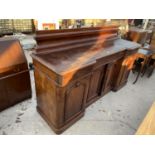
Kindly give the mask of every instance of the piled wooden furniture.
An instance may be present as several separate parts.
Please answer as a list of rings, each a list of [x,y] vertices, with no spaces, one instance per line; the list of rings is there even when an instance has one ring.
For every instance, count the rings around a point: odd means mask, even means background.
[[[142,45],[142,46],[139,50],[137,54],[137,57],[133,67],[133,72],[137,71],[138,73],[136,79],[133,83],[136,83],[140,75],[140,73],[143,77],[147,70],[149,70],[148,73],[148,77],[150,77],[151,76],[154,69],[154,60],[155,48],[154,34],[153,30],[146,30],[135,28],[130,28],[129,32],[127,34],[127,39],[138,43]]]
[[[0,39],[0,111],[5,109],[19,102],[31,97],[31,92],[30,77],[29,73],[28,66],[24,53],[18,40],[10,38],[3,38],[5,39]]]
[[[128,33],[127,34],[127,38],[128,40],[136,42],[142,45],[142,46],[147,42],[149,45],[151,43],[151,39],[153,35],[153,31],[151,30],[145,30],[137,28],[133,27],[135,28],[130,28]]]
[[[148,68],[147,66],[149,65],[149,61],[150,61],[152,56],[152,52],[150,50],[142,49],[144,48],[140,49],[139,49],[137,54],[136,55],[137,58],[136,59],[133,66],[133,72],[134,74],[136,70],[138,73],[134,82],[132,83],[134,84],[136,83],[141,73],[141,77],[143,77],[145,73],[147,68]]]
[[[138,44],[118,38],[118,26],[110,26],[108,27],[85,28],[79,29],[56,30],[48,31],[36,31],[37,49],[32,55],[34,66],[34,70],[37,99],[37,108],[39,112],[57,134],[62,132],[83,116],[86,108],[95,101],[103,96],[111,90],[116,91],[122,87],[127,83],[128,76],[133,64],[137,50],[141,46]]]

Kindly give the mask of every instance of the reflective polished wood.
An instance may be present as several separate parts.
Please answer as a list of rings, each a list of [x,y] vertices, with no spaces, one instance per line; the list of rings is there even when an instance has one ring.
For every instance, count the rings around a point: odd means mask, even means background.
[[[76,121],[83,116],[86,108],[88,106],[111,90],[116,91],[125,85],[131,68],[134,61],[134,56],[140,46],[139,44],[124,40],[119,38],[118,33],[118,26],[110,26],[108,27],[85,28],[79,29],[56,30],[48,31],[37,31],[36,36],[37,43],[38,45],[36,51],[32,55],[34,66],[34,70],[37,99],[37,108],[39,112],[57,134],[62,132]]]

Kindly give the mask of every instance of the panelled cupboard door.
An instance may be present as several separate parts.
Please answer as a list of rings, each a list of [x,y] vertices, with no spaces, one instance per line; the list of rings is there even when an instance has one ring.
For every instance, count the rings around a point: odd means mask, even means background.
[[[75,116],[81,113],[82,112],[84,112],[85,102],[86,104],[86,99],[88,91],[89,79],[89,77],[87,77],[85,78],[80,80],[73,83],[68,86],[65,94],[65,121],[67,121],[71,119]]]
[[[100,94],[101,89],[101,85],[102,79],[104,74],[105,66],[101,66],[103,67],[100,67],[94,70],[91,75],[89,90],[87,100],[88,102],[93,99],[99,96]]]
[[[9,99],[7,95],[6,86],[4,80],[6,79],[1,79],[0,82],[0,111],[1,111],[9,106]]]
[[[128,68],[128,66],[123,65],[123,61],[121,60],[117,61],[117,62],[115,66],[115,76],[117,76],[117,80],[115,82],[115,88],[119,87],[125,84],[127,81],[130,71]]]
[[[110,63],[106,65],[106,69],[104,78],[102,86],[102,93],[100,94],[105,94],[111,90],[113,86],[113,82],[114,80],[112,79],[116,78],[114,76],[115,62],[111,62],[113,63]]]
[[[115,63],[113,71],[113,78],[114,76],[113,81],[113,88],[112,89],[116,91],[117,89],[117,87],[118,89],[121,84],[121,80],[123,75],[123,66],[122,65],[123,59],[122,58],[118,60],[115,62]]]

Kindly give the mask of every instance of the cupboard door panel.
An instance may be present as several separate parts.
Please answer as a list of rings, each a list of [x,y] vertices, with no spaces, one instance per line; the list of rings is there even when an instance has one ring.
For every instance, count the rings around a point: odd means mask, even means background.
[[[116,89],[118,87],[119,87],[120,82],[122,75],[121,71],[123,59],[118,59],[120,60],[117,60],[114,66],[114,74],[113,75],[114,77],[113,82],[114,80],[113,84],[113,88]]]
[[[113,77],[114,73],[114,69],[115,63],[113,62],[109,64],[108,63],[106,69],[105,73],[106,71],[105,76],[103,81],[102,90],[102,94],[106,94],[108,92],[112,89],[114,76]]]
[[[88,96],[87,100],[89,101],[94,98],[99,96],[100,94],[101,82],[104,71],[104,67],[103,66],[93,71],[91,77],[89,89]]]
[[[86,79],[83,79],[79,81],[77,81],[72,85],[68,87],[66,92],[65,99],[65,121],[67,121],[71,119],[76,115],[77,115],[82,112],[84,111],[84,107],[86,102],[86,98],[88,91],[89,78],[84,78]]]

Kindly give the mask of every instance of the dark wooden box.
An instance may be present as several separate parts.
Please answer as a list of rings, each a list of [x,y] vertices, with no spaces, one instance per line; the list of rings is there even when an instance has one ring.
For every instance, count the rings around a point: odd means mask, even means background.
[[[7,38],[2,38],[4,39],[0,39],[0,111],[1,111],[19,102],[29,98],[31,97],[31,87],[30,78],[27,61],[21,46],[18,40],[17,39]]]

